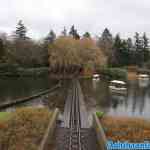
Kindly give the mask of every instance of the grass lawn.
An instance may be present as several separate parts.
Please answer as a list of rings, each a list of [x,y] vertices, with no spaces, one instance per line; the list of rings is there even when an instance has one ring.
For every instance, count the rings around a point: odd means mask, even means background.
[[[8,120],[11,116],[11,113],[9,112],[0,112],[0,121]]]

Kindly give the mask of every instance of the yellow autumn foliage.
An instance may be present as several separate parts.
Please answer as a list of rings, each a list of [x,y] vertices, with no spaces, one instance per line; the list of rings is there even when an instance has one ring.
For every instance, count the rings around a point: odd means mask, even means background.
[[[50,68],[54,69],[56,68],[60,68],[64,70],[67,70],[71,68],[72,67],[80,68],[84,68],[87,66],[89,66],[95,69],[97,68],[95,67],[99,67],[106,64],[106,58],[103,54],[101,50],[97,47],[95,41],[90,38],[85,38],[78,40],[76,40],[70,37],[60,37],[54,41],[54,43],[49,45],[49,60]]]
[[[101,120],[102,125],[105,131],[107,138],[115,141],[121,140],[119,141],[139,142],[144,142],[145,140],[150,141],[150,121],[144,119],[138,118],[120,117],[104,116]]]
[[[34,108],[20,108],[22,109],[18,109],[14,112],[12,114],[9,120],[5,121],[0,121],[0,149],[3,150],[37,150],[41,140],[42,140],[44,134],[48,125],[49,119],[51,115],[51,113],[47,110],[49,109],[38,108],[32,109]]]

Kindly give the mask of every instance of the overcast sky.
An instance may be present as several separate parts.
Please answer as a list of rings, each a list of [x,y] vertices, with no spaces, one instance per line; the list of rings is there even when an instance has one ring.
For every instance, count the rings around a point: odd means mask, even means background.
[[[58,35],[65,25],[68,30],[73,23],[80,33],[81,34],[87,30],[94,36],[100,34],[105,27],[109,28],[113,34],[120,32],[121,36],[127,37],[128,36],[133,36],[134,32],[147,32],[150,36],[150,0],[72,0],[14,0],[1,0],[0,7],[0,31],[4,31],[10,34],[15,28],[18,20],[22,19],[24,23],[28,29],[28,33],[31,37],[38,38],[45,36],[52,28]]]

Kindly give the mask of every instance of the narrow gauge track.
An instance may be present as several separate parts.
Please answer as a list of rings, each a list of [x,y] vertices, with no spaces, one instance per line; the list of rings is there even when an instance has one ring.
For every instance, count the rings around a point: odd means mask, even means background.
[[[56,149],[59,150],[96,150],[98,149],[97,144],[96,135],[93,129],[87,125],[87,126],[83,123],[87,122],[88,123],[87,119],[88,119],[85,114],[86,112],[83,108],[85,107],[83,103],[82,91],[81,90],[79,81],[74,79],[70,84],[70,86],[68,90],[68,94],[65,106],[64,117],[64,122],[60,125],[57,126],[56,139]]]
[[[78,83],[75,79],[73,82],[72,94],[72,98],[70,113],[70,117],[69,124],[70,130],[69,145],[69,150],[82,150],[81,137],[81,126],[80,111],[79,97],[78,88]]]

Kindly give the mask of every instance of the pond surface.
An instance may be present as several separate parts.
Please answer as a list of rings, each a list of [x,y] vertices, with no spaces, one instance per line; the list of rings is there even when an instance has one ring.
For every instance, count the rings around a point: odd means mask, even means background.
[[[119,116],[133,116],[145,118],[150,118],[150,87],[148,86],[140,87],[138,83],[129,83],[127,93],[126,95],[120,96],[116,94],[112,95],[109,91],[109,82],[107,81],[102,80],[98,81],[94,81],[89,79],[83,79],[85,80],[81,80],[81,85],[85,96],[85,100],[88,110],[93,111],[95,111],[100,110],[105,112],[110,115]],[[57,83],[57,81],[49,79],[48,77],[41,77],[35,78],[28,77],[24,78],[6,78],[0,79],[0,104],[4,104],[22,97],[27,97],[52,87]],[[52,97],[53,101],[57,99],[58,101],[58,108],[61,103],[62,108],[64,104],[60,98],[65,99],[66,96],[64,90],[58,90],[56,97]],[[42,96],[41,98],[40,96],[39,100],[36,99],[35,101],[29,102],[24,105],[30,106],[34,106],[43,105]],[[67,86],[63,86],[64,89],[68,87]],[[45,99],[44,95],[43,99]],[[48,100],[50,100],[49,97]],[[70,82],[69,80],[68,83]]]
[[[81,81],[82,85],[82,88],[84,92],[85,96],[86,103],[88,107],[89,110],[94,111],[100,110],[104,112],[109,115],[116,116],[125,116],[146,118],[150,118],[150,89],[149,85],[140,86],[138,82],[130,83],[129,81],[127,88],[127,94],[119,95],[115,93],[112,94],[109,89],[109,82],[107,81],[102,80],[98,81],[87,80],[83,80]]]
[[[26,97],[31,96],[38,93],[39,92],[43,91],[50,88],[54,86],[57,82],[53,80],[51,80],[47,77],[26,77],[16,78],[12,77],[10,78],[1,78],[0,81],[0,105],[6,103],[8,103],[17,99],[20,99]],[[41,101],[40,100],[38,101],[34,102],[33,100],[32,105],[41,105]],[[29,105],[32,103],[26,103]]]

